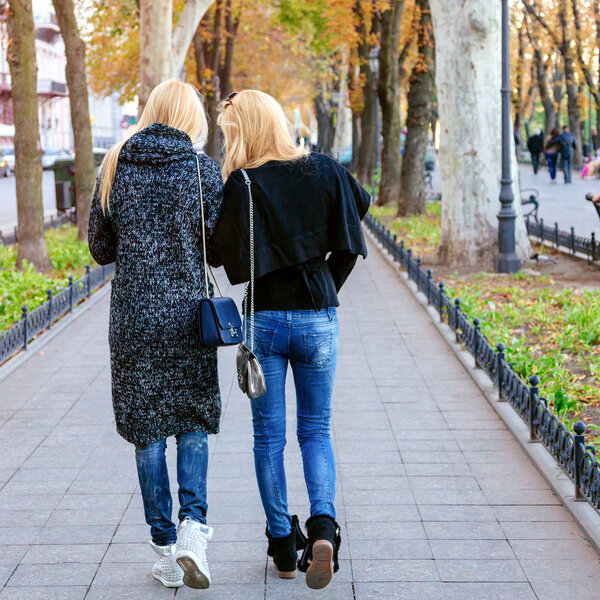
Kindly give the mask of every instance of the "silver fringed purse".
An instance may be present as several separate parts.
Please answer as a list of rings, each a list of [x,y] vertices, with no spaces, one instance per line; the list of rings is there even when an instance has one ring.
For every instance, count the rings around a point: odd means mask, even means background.
[[[251,399],[259,398],[266,393],[266,383],[260,362],[254,353],[254,220],[253,201],[251,187],[251,182],[245,170],[241,169],[248,190],[249,200],[249,229],[250,251],[250,283],[246,285],[246,292],[244,302],[244,341],[238,347],[236,360],[238,384],[241,390]],[[249,341],[248,338],[248,296],[250,296],[250,311],[249,320],[250,324]]]

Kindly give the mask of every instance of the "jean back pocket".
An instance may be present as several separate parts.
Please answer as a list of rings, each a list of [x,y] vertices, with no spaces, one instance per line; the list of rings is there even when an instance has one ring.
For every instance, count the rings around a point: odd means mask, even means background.
[[[323,333],[310,333],[304,335],[305,357],[306,362],[320,368],[324,367],[330,362],[332,353],[333,336],[333,332],[325,332]]]

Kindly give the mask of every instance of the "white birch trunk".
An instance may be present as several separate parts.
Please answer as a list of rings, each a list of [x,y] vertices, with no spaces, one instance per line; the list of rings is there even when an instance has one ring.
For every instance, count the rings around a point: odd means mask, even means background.
[[[155,86],[172,76],[172,0],[140,0],[140,68],[139,115],[142,113],[149,95]]]
[[[203,16],[215,0],[187,0],[185,4],[177,25],[173,28],[172,0],[140,0],[140,72],[139,113],[141,114],[151,91],[157,85],[168,78],[180,78],[183,72],[186,54]]]
[[[439,159],[442,181],[442,236],[440,250],[442,259],[449,264],[476,265],[495,270],[498,253],[498,221],[501,168],[501,68],[500,3],[487,0],[430,0],[436,41],[436,72],[440,125],[440,150]],[[511,137],[513,190],[515,198],[517,253],[523,259],[528,257],[530,248],[522,213],[514,142]]]

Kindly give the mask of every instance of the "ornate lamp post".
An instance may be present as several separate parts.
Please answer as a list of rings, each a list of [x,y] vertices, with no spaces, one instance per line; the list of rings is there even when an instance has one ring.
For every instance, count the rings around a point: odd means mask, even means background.
[[[511,90],[510,79],[509,28],[509,0],[502,0],[501,36],[502,42],[502,167],[500,200],[502,206],[498,215],[499,225],[499,248],[498,273],[514,273],[519,271],[521,266],[520,261],[515,251],[515,224],[516,214],[513,208],[514,197],[511,184],[511,138],[512,134],[510,106],[510,94]]]

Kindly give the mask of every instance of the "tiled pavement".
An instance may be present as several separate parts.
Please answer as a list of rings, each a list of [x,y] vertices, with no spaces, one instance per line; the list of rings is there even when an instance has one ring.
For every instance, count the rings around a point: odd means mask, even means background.
[[[107,296],[0,384],[0,600],[91,600],[212,598],[222,600],[369,599],[460,600],[551,600],[568,597],[590,600],[600,599],[600,564],[598,557],[445,345],[426,315],[373,246],[368,262],[359,264],[342,294],[340,362],[334,400],[334,440],[338,466],[338,516],[343,528],[342,565],[331,586],[319,593],[310,593],[300,576],[291,582],[277,579],[265,556],[264,520],[254,479],[249,403],[234,385],[233,350],[224,351],[220,358],[224,412],[221,434],[213,439],[209,478],[209,521],[216,529],[209,549],[214,585],[209,591],[166,590],[149,575],[153,557],[147,542],[132,448],[115,434],[112,419],[107,341],[108,301]],[[294,403],[290,395],[287,464],[292,508],[303,520],[308,516],[298,448],[294,436]],[[170,444],[169,461],[173,467],[174,453]]]

